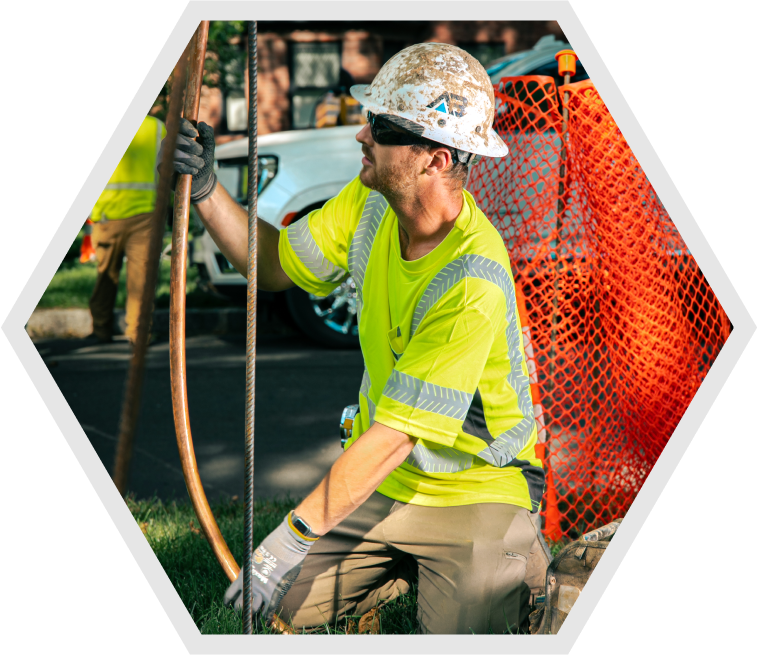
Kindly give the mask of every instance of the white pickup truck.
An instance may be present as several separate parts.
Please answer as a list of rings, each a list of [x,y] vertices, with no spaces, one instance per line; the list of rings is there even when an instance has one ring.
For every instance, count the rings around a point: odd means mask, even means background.
[[[261,136],[258,140],[259,168],[258,216],[280,229],[303,217],[337,194],[361,169],[361,146],[355,139],[359,125],[329,128],[289,131]],[[324,345],[335,347],[358,347],[358,336],[355,287],[349,279],[324,299],[297,289],[286,291],[287,306],[296,324],[308,335]],[[541,39],[532,49],[509,55],[488,65],[487,70],[494,84],[502,77],[533,74],[550,75],[559,80],[555,53],[571,46],[548,35]],[[194,239],[191,262],[199,268],[202,277],[218,291],[224,293],[246,283],[219,251],[207,232]],[[217,173],[220,182],[242,204],[246,204],[246,188],[248,140],[245,138],[222,145],[216,149]],[[579,61],[574,81],[588,78]]]

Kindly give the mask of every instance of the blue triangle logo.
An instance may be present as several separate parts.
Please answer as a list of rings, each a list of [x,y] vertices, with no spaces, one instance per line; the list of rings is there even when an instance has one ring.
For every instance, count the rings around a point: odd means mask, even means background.
[[[448,113],[448,109],[444,100],[436,107],[434,107],[435,110],[446,114]]]

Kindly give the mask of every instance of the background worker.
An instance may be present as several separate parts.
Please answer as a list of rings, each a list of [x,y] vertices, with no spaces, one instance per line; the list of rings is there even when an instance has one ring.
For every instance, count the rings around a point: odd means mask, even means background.
[[[508,149],[492,128],[494,101],[492,86],[482,66],[459,47],[428,43],[407,48],[388,61],[370,85],[354,85],[350,92],[368,111],[368,124],[357,134],[364,156],[360,175],[320,209],[280,232],[262,220],[258,222],[258,285],[262,290],[283,290],[295,284],[315,294],[326,295],[350,274],[358,290],[360,340],[366,367],[360,389],[360,409],[351,439],[322,482],[260,545],[253,555],[254,608],[270,621],[274,612],[300,630],[361,613],[408,590],[415,568],[418,572],[418,619],[421,633],[515,632],[526,618],[529,591],[524,582],[527,558],[538,542],[537,521],[545,475],[533,449],[537,438],[512,276],[502,238],[463,188],[469,166],[479,155],[502,157]],[[212,167],[213,141],[184,122],[176,156],[176,171],[193,174],[193,203],[210,234],[237,271],[247,272],[247,214],[215,180]],[[229,588],[224,601],[241,606],[242,575]]]
[[[98,340],[107,342],[112,340],[114,329],[113,310],[118,290],[119,276],[125,254],[127,259],[126,335],[130,342],[134,341],[137,331],[141,302],[145,287],[148,261],[151,217],[155,207],[157,191],[157,158],[161,141],[166,135],[165,124],[155,117],[146,116],[91,212],[92,228],[92,243],[96,255],[98,275],[89,305],[93,320],[93,334]]]

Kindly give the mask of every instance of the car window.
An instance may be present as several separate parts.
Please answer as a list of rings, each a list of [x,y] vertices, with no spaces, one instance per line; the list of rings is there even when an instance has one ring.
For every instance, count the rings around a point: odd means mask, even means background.
[[[243,204],[247,202],[247,188],[248,176],[247,157],[216,160],[216,173],[219,181],[234,199]],[[258,194],[262,193],[266,186],[270,183],[277,171],[277,157],[263,155],[258,157]]]

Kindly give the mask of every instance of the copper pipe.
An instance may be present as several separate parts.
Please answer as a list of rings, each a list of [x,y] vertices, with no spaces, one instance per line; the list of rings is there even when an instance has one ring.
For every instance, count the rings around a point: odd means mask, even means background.
[[[191,175],[180,175],[176,186],[172,243],[170,322],[170,362],[172,401],[177,440],[186,486],[201,527],[219,563],[230,581],[236,580],[240,569],[220,532],[207,500],[199,475],[190,429],[186,373],[185,322],[186,300],[186,278],[191,181]],[[208,35],[209,21],[202,21],[194,36],[190,56],[190,74],[187,84],[183,115],[196,125]]]
[[[126,492],[137,422],[139,415],[146,354],[149,336],[149,329],[155,296],[166,217],[168,212],[173,171],[173,156],[177,139],[182,93],[174,93],[170,99],[166,126],[167,132],[164,144],[165,157],[161,165],[161,173],[156,196],[156,203],[151,221],[149,251],[144,292],[142,296],[136,334],[122,406],[116,455],[113,472],[113,481],[122,497]],[[175,89],[182,90],[185,84],[189,44],[174,70],[173,83]]]

